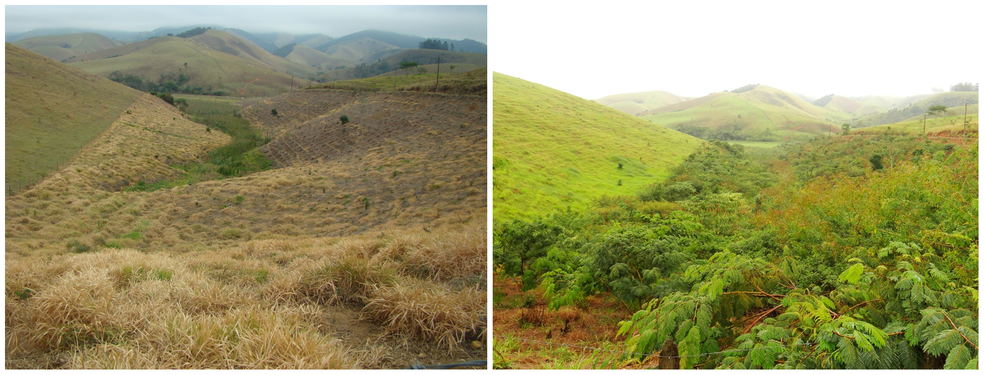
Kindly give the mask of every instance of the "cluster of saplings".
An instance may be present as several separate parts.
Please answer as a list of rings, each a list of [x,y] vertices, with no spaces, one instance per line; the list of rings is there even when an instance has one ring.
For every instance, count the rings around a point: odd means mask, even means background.
[[[186,99],[181,98],[175,99],[170,93],[162,92],[158,92],[152,91],[149,93],[158,97],[167,103],[172,105],[183,111],[188,108],[188,103]]]
[[[631,318],[621,323],[618,333],[629,356],[642,359],[662,350],[674,357],[659,360],[683,368],[976,368],[978,355],[977,242],[977,146],[956,146],[927,138],[896,135],[876,137],[834,137],[781,148],[779,158],[766,160],[750,156],[741,147],[714,142],[690,156],[666,181],[650,186],[636,196],[603,198],[590,210],[496,223],[493,240],[493,260],[501,274],[520,276],[524,289],[540,288],[552,308],[586,306],[586,297],[598,294],[615,296]]]

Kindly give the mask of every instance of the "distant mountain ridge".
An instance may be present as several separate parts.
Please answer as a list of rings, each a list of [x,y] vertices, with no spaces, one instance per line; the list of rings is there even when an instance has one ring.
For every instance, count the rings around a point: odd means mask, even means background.
[[[22,33],[9,33],[5,35],[6,41],[11,43],[33,37],[57,35],[87,33],[95,33],[123,43],[131,43],[144,40],[151,37],[167,36],[167,34],[176,34],[198,27],[208,27],[238,35],[271,53],[277,49],[291,43],[308,46],[317,50],[323,50],[333,45],[349,42],[363,38],[370,38],[402,48],[418,48],[420,43],[427,38],[379,30],[364,30],[336,38],[317,33],[296,35],[287,33],[251,33],[245,30],[237,28],[228,28],[217,25],[200,24],[181,27],[162,27],[149,31],[133,32],[70,28],[53,28],[37,29]],[[471,39],[458,40],[436,37],[430,38],[454,43],[456,51],[480,53],[487,54],[487,44]]]

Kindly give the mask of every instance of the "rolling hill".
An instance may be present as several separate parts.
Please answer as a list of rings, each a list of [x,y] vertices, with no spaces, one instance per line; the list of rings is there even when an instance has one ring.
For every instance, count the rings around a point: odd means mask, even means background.
[[[727,140],[768,141],[795,141],[830,132],[836,132],[836,125],[849,118],[848,114],[816,106],[796,96],[768,86],[759,85],[752,89],[741,93],[723,92],[668,105],[641,113],[638,117],[703,138]]]
[[[924,132],[928,134],[941,133],[956,133],[964,130],[964,120],[966,119],[968,123],[967,129],[977,132],[979,120],[979,104],[971,104],[966,107],[962,106],[950,107],[943,116],[927,116],[919,115],[900,121],[888,124],[877,125],[856,129],[861,133],[900,132],[919,134]]]
[[[295,76],[295,85],[304,85],[302,78],[311,78],[314,72],[313,67],[292,62],[274,55],[234,35],[213,29],[191,38],[169,37],[160,37],[84,55],[69,60],[70,65],[103,77],[108,77],[115,72],[124,75],[131,75],[155,84],[162,84],[169,80],[180,82],[180,76],[186,77],[187,82],[177,83],[177,87],[199,88],[199,92],[218,92],[240,96],[274,95],[289,91],[292,79],[291,75]]]
[[[332,57],[346,60],[352,63],[361,62],[370,56],[382,51],[401,49],[398,46],[366,37],[352,40],[346,39],[344,43],[342,42],[333,43],[328,46],[321,49],[324,53]],[[335,41],[342,41],[340,39]]]
[[[979,96],[978,92],[946,92],[929,95],[922,95],[909,97],[901,101],[886,112],[869,115],[863,117],[856,122],[854,126],[861,127],[889,124],[904,121],[914,117],[921,116],[926,113],[929,107],[936,105],[944,105],[948,107],[961,107],[965,104],[975,104],[979,102]]]
[[[417,69],[424,68],[429,73],[435,73],[438,60],[440,59],[443,74],[449,72],[449,65],[455,64],[462,69],[456,69],[454,73],[462,73],[475,68],[487,66],[487,55],[483,54],[464,52],[452,52],[440,50],[422,49],[389,49],[374,54],[365,59],[372,62],[357,66],[349,66],[324,72],[324,74],[317,76],[318,80],[328,81],[341,80],[382,75],[387,76],[396,75],[417,74],[416,70],[408,72],[399,68],[403,61],[419,63]]]
[[[868,95],[861,97],[857,97],[851,98],[864,103],[871,104],[879,106],[887,109],[896,108],[895,104],[899,102],[906,98],[900,97],[891,96],[883,95]]]
[[[5,180],[8,194],[18,191],[31,184],[35,183],[43,176],[63,166],[71,159],[91,140],[101,133],[129,107],[142,93],[127,87],[53,60],[8,43],[5,50],[5,141],[6,159]]]
[[[514,219],[585,207],[605,195],[636,195],[642,187],[668,177],[671,168],[679,164],[704,141],[642,120],[600,104],[537,84],[494,72],[493,117],[493,214],[496,221]]]
[[[111,48],[122,45],[123,43],[113,40],[99,34],[93,33],[81,33],[75,34],[44,36],[29,38],[18,41],[13,44],[57,61],[66,61],[76,56]]]
[[[123,107],[108,127],[57,172],[37,184],[6,198],[6,368],[402,368],[415,363],[430,365],[486,359],[486,242],[487,96],[415,93],[370,93],[339,90],[308,90],[250,101],[243,107],[209,111],[215,116],[251,118],[272,140],[262,150],[275,158],[276,168],[238,177],[204,180],[151,191],[130,189],[158,179],[173,179],[211,157],[209,151],[231,139],[214,128],[186,120],[181,112],[156,97],[120,87],[140,97]],[[84,89],[59,71],[43,74],[22,69],[23,80],[45,90]],[[30,100],[49,97],[22,95],[8,77],[7,97],[22,96]],[[187,98],[193,102],[228,102],[231,98]],[[71,90],[60,100],[75,105]],[[17,60],[7,57],[8,76]],[[341,125],[340,114],[347,114],[351,121]],[[57,63],[65,72],[78,70]],[[82,72],[90,80],[107,81]]]
[[[346,65],[352,65],[352,62],[338,57],[331,56],[325,53],[303,45],[295,45],[290,53],[285,58],[296,63],[324,69],[331,69]]]
[[[621,111],[634,116],[651,109],[655,109],[663,106],[680,102],[687,100],[687,99],[665,91],[651,91],[645,92],[610,95],[599,99],[593,100]]]
[[[821,100],[827,99],[822,107],[835,111],[849,114],[853,117],[858,117],[887,111],[884,107],[876,104],[867,103],[851,98],[839,95],[833,95],[828,98],[821,98]]]

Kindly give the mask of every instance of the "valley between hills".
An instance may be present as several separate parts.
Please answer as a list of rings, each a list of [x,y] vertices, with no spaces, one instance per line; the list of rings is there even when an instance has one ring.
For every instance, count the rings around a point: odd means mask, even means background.
[[[977,84],[958,83],[948,92],[908,97],[850,98],[833,94],[809,100],[773,87],[753,85],[690,99],[662,91],[621,94],[592,101],[494,71],[492,161],[493,369],[978,369],[979,189]]]
[[[289,86],[290,76],[268,70],[255,87],[276,90],[268,96],[249,98],[185,94],[160,87],[147,94],[106,78],[109,70],[95,67],[98,59],[67,65],[7,43],[6,48],[7,195],[5,201],[5,280],[6,368],[238,368],[400,368],[486,360],[486,69],[442,71],[439,86],[419,72],[375,78],[376,89],[359,80],[334,82],[333,88]],[[156,41],[115,46],[144,51],[167,45]],[[142,64],[122,57],[104,57],[130,67]]]

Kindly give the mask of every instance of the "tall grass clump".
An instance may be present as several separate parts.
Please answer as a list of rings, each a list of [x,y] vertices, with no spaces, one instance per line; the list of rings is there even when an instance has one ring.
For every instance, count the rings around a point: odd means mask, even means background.
[[[435,341],[451,350],[459,343],[469,337],[484,338],[486,295],[485,289],[473,288],[451,293],[443,285],[421,280],[414,280],[377,289],[362,311],[363,316],[382,322],[389,334],[402,335],[408,338],[418,338]]]

